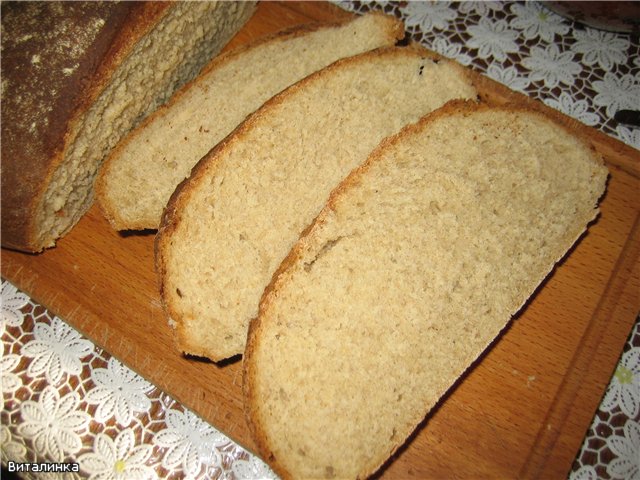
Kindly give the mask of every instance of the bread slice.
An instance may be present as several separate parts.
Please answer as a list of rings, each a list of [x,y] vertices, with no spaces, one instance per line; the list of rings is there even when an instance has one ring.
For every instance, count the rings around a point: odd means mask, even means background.
[[[186,178],[197,161],[267,100],[293,83],[339,59],[384,46],[393,46],[404,34],[403,23],[393,17],[377,13],[372,13],[337,24],[298,27],[255,42],[215,59],[196,80],[181,90],[166,107],[159,110],[122,142],[105,163],[97,184],[97,195],[100,206],[114,228],[119,230],[132,229],[156,229],[167,201],[179,183]],[[176,140],[167,142],[168,137]]]
[[[244,24],[256,9],[253,2],[2,2],[2,153],[2,246],[36,253],[54,245],[56,240],[71,229],[93,202],[93,181],[99,165],[110,150],[126,132],[160,104],[166,101],[177,88],[195,76]]]
[[[453,98],[474,98],[476,94],[463,67],[453,62],[438,59],[424,49],[417,46],[383,48],[339,61],[295,84],[269,101],[252,115],[198,164],[189,178],[179,186],[168,204],[156,240],[156,263],[164,308],[176,327],[179,348],[184,352],[218,361],[243,352],[249,320],[257,314],[259,300],[273,273],[303,230],[319,212],[332,189],[354,168],[362,162],[381,140]]]
[[[444,393],[493,340],[599,212],[596,205],[606,186],[607,170],[592,148],[560,125],[532,110],[453,102],[387,140],[333,192],[327,205],[290,253],[262,299],[258,318],[252,323],[244,359],[244,384],[247,417],[260,453],[283,478],[363,478],[375,472],[405,440]]]

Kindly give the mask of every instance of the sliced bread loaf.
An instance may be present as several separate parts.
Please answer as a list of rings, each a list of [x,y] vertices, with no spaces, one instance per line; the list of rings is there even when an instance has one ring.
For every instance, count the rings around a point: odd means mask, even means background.
[[[215,59],[196,80],[177,93],[166,107],[159,110],[125,139],[106,161],[97,183],[97,196],[100,206],[115,229],[157,229],[165,205],[178,184],[188,176],[193,166],[213,147],[267,100],[288,86],[339,59],[384,46],[391,46],[404,35],[403,24],[393,17],[380,14],[368,14],[343,23],[310,27],[299,27],[256,42]]]
[[[268,101],[198,163],[191,176],[178,187],[168,204],[156,240],[156,265],[164,308],[176,328],[179,347],[183,352],[218,360],[243,353],[249,321],[257,314],[259,300],[273,273],[303,230],[319,212],[332,189],[354,168],[362,162],[381,140],[453,98],[473,98],[476,94],[463,67],[453,62],[437,59],[424,49],[416,46],[384,48],[342,60],[304,79]]]
[[[244,384],[247,417],[260,453],[283,478],[363,478],[375,472],[405,440],[446,391],[493,340],[599,212],[596,205],[605,188],[607,170],[590,146],[547,117],[527,109],[487,107],[471,103],[453,102],[387,140],[331,194],[330,201],[289,254],[262,299],[258,318],[252,322],[244,359]]]
[[[120,138],[145,116],[162,103],[180,86],[195,76],[213,55],[217,54],[253,13],[256,2],[2,2],[2,140],[1,144],[2,172],[2,243],[4,247],[36,252],[54,245],[55,241],[71,229],[93,202],[93,183],[98,166]]]

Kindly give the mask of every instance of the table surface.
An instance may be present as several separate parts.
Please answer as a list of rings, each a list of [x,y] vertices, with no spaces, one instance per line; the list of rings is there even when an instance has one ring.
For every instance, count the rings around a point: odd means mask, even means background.
[[[228,48],[280,28],[313,20],[326,21],[375,9],[403,18],[410,38],[592,128],[592,139],[610,166],[611,178],[599,220],[550,277],[502,337],[456,387],[381,474],[383,478],[567,476],[578,478],[622,478],[640,470],[640,332],[634,322],[640,308],[639,247],[639,152],[640,130],[616,123],[611,117],[620,108],[640,109],[640,48],[637,38],[574,24],[536,3],[337,2],[339,7],[313,3],[262,3],[255,17]],[[36,256],[2,250],[2,337],[3,341],[2,374],[4,403],[0,426],[3,462],[77,462],[81,472],[68,477],[121,478],[264,478],[274,476],[250,451],[252,445],[242,418],[240,361],[219,366],[180,357],[174,348],[155,293],[151,235],[119,235],[112,232],[95,207],[56,248]],[[483,88],[488,102],[519,98],[489,82]]]

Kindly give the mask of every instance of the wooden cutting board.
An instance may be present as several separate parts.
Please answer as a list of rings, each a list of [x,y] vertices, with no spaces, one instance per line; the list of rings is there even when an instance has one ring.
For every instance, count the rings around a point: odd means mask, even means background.
[[[568,472],[640,308],[640,223],[640,153],[592,129],[589,134],[610,167],[611,176],[598,220],[549,277],[499,339],[445,397],[393,459],[380,471],[381,478],[562,477]],[[243,416],[240,359],[223,365],[185,358],[175,350],[171,332],[161,310],[153,266],[153,234],[120,234],[113,231],[95,206],[57,246],[37,256],[2,250],[2,275],[83,333],[93,341],[245,447],[253,448]],[[267,3],[261,3],[254,18],[233,41],[230,48],[269,32],[312,20],[330,21],[350,15],[336,7],[325,3]],[[484,99],[491,102],[522,100],[522,96],[480,76],[476,81]],[[585,128],[572,121],[565,119],[573,128]]]

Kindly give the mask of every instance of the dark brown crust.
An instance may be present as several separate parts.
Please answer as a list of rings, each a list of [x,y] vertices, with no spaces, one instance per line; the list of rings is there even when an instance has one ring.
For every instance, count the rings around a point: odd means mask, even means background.
[[[325,206],[315,219],[302,233],[300,237],[274,274],[260,301],[258,315],[250,323],[243,360],[243,389],[245,418],[259,453],[282,478],[292,478],[291,473],[287,471],[274,455],[271,449],[265,432],[260,423],[259,403],[255,396],[255,366],[252,360],[256,351],[260,347],[261,333],[263,329],[264,317],[278,291],[280,284],[287,281],[289,272],[301,260],[308,241],[321,226],[327,221],[327,217],[335,210],[337,201],[349,190],[359,183],[368,170],[381,158],[384,151],[393,145],[401,142],[406,135],[422,131],[440,118],[457,114],[466,116],[487,110],[530,113],[551,121],[560,128],[575,136],[591,148],[593,155],[599,165],[604,165],[603,159],[598,155],[586,134],[589,129],[581,128],[581,124],[573,125],[574,121],[567,122],[567,117],[548,112],[534,103],[526,102],[495,105],[467,100],[453,100],[433,112],[423,117],[416,123],[406,126],[399,132],[383,140],[369,156],[365,162],[355,169],[332,191]],[[372,471],[362,472],[358,478],[365,478],[373,474],[387,461],[386,457]],[[406,438],[397,443],[389,453],[389,457],[405,442]]]
[[[233,50],[229,51],[214,58],[209,64],[204,67],[199,75],[176,92],[167,103],[161,106],[144,120],[140,125],[122,140],[105,161],[96,181],[96,197],[102,212],[112,225],[116,226],[123,221],[115,218],[118,214],[105,206],[106,188],[106,174],[115,158],[121,155],[121,151],[130,143],[135,140],[146,127],[157,119],[170,114],[174,104],[193,88],[197,87],[210,72],[224,66],[249,50],[255,49],[269,43],[284,42],[319,30],[337,28],[345,25],[354,21],[356,17],[330,23],[313,23],[296,26],[258,38]],[[368,14],[389,20],[389,36],[399,41],[404,36],[404,27],[401,21],[393,17],[376,12]],[[147,225],[132,225],[129,229],[147,228]]]
[[[161,300],[166,316],[171,319],[177,319],[178,315],[168,297],[165,285],[165,280],[167,272],[165,259],[166,251],[170,242],[170,238],[182,220],[180,212],[190,197],[191,187],[199,184],[201,180],[206,177],[209,171],[217,168],[220,155],[227,149],[232,148],[233,143],[240,141],[261,117],[270,115],[271,111],[289,97],[305,87],[310,83],[314,82],[346,64],[360,62],[367,62],[372,58],[380,56],[402,54],[441,61],[441,56],[416,44],[405,47],[384,47],[355,56],[342,59],[292,85],[267,101],[264,105],[248,117],[225,138],[200,160],[193,168],[190,176],[179,184],[170,198],[163,213],[155,240],[155,265]],[[176,332],[182,344],[182,348],[186,353],[201,354],[202,352],[190,351],[187,336],[180,332],[181,322],[177,321]],[[460,66],[461,75],[466,75],[467,70]]]
[[[2,124],[2,247],[37,252],[45,248],[36,241],[35,213],[53,173],[62,162],[66,151],[73,140],[70,133],[88,107],[106,86],[115,69],[142,36],[163,18],[171,4],[167,2],[21,2],[2,4],[3,52],[2,60],[3,82],[8,79],[9,85],[3,95]],[[77,59],[77,66],[72,74],[48,89],[36,88],[25,92],[39,95],[39,102],[49,113],[30,112],[27,117],[14,89],[14,85],[24,85],[24,79],[29,78],[34,86],[51,85],[54,78],[58,78],[68,59],[66,50],[39,60],[48,68],[34,68],[33,59],[52,42],[74,44],[74,37],[65,39],[64,32],[52,40],[44,35],[64,18],[69,19],[76,25],[89,25],[93,22],[104,21],[104,25],[87,48]],[[45,129],[30,132],[28,123],[36,122],[48,125]],[[37,29],[29,25],[24,18],[37,19]],[[27,44],[20,40],[30,35],[35,40]],[[60,5],[64,6],[64,13],[56,12]]]

